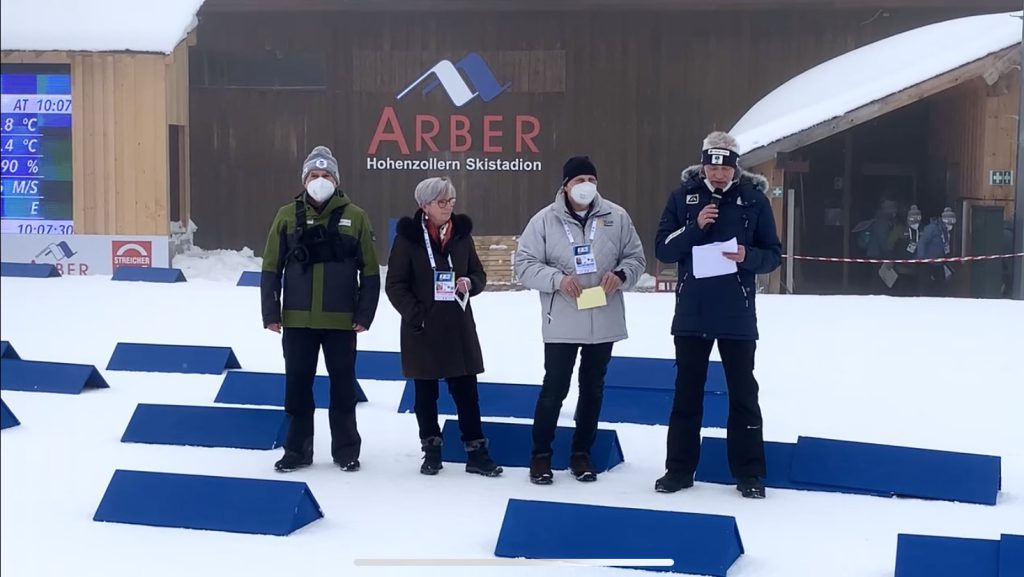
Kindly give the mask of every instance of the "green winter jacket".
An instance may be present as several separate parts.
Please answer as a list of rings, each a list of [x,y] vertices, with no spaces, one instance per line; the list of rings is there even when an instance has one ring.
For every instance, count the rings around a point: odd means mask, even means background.
[[[338,191],[318,213],[304,194],[302,198],[305,214],[307,238],[317,233],[326,240],[314,249],[312,244],[300,242],[296,235],[297,202],[293,202],[280,208],[270,229],[263,255],[261,282],[262,313],[264,326],[279,322],[283,327],[352,330],[354,323],[369,329],[375,315],[380,293],[380,273],[374,245],[374,237],[368,216],[345,195]]]

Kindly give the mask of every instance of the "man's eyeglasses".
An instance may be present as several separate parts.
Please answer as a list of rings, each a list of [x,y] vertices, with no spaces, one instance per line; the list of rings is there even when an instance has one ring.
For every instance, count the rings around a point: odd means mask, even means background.
[[[454,198],[439,199],[435,201],[435,202],[439,208],[446,208],[450,206],[454,206],[456,202],[456,198],[452,197]]]

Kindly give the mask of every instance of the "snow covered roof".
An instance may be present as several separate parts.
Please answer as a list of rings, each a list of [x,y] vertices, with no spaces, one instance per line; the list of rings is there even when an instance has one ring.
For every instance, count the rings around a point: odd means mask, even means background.
[[[4,0],[0,5],[0,49],[23,51],[155,52],[170,54],[197,24],[196,15],[205,0]]]
[[[850,112],[1011,47],[1022,41],[1021,11],[961,18],[922,27],[869,44],[816,66],[784,83],[753,106],[731,129],[745,154],[757,150],[842,116]]]

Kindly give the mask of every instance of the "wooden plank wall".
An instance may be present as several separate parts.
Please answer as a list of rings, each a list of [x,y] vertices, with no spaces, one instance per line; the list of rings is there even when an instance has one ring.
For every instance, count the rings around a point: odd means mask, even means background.
[[[948,165],[945,185],[947,202],[952,203],[956,198],[976,196],[980,187],[984,125],[983,81],[979,78],[934,96],[929,104],[930,155]]]
[[[1011,186],[994,186],[989,183],[989,170],[1016,170],[1017,115],[1020,94],[1019,69],[1006,74],[993,86],[989,86],[981,77],[930,98],[930,155],[955,167],[948,176],[954,181],[946,183],[947,202],[957,213],[961,199],[984,205],[1002,205],[1008,218],[1013,216],[1015,187]]]
[[[3,63],[65,63],[71,66],[73,110],[72,124],[73,210],[76,233],[161,235],[169,233],[168,122],[188,122],[187,49],[181,45],[173,55],[122,53],[36,53],[12,52],[3,54]],[[169,92],[168,77],[174,78],[174,89]]]
[[[999,185],[991,185],[989,179],[989,170],[1012,170],[1016,173],[1017,161],[1018,123],[1020,91],[1020,68],[1019,67],[1002,76],[997,83],[984,89],[984,137],[982,151],[982,183],[979,193],[979,198],[986,203],[998,204],[1004,207],[1004,215],[1011,219],[1014,213],[1015,186]],[[1019,178],[1020,174],[1015,174],[1015,178]]]
[[[474,236],[474,240],[478,254],[487,273],[489,287],[495,287],[512,285],[515,281],[514,268],[514,255],[517,248],[517,236]]]
[[[325,57],[327,77],[325,88],[246,88],[191,85],[193,217],[198,225],[196,243],[207,248],[251,248],[260,253],[274,212],[301,191],[298,173],[304,156],[316,143],[331,146],[341,165],[342,187],[368,212],[377,231],[385,230],[388,219],[413,213],[412,192],[418,181],[437,172],[367,170],[367,149],[383,107],[394,104],[407,132],[414,113],[433,114],[444,122],[450,114],[464,113],[472,117],[477,138],[482,114],[532,114],[541,120],[541,173],[464,172],[452,175],[460,194],[459,210],[472,215],[480,235],[518,235],[530,216],[549,202],[561,178],[561,165],[570,154],[590,154],[597,163],[601,192],[630,211],[655,269],[651,244],[667,194],[677,184],[681,169],[699,159],[700,141],[711,130],[729,128],[752,104],[787,79],[823,61],[880,38],[928,23],[972,13],[971,7],[951,9],[902,9],[880,16],[877,9],[736,11],[708,20],[708,12],[644,11],[457,13],[378,12],[203,13],[190,65],[209,55],[242,57],[263,54],[317,54]],[[416,112],[404,111],[394,100],[397,92],[442,58],[457,59],[471,51],[483,54],[500,82],[512,82],[509,92],[488,103],[476,101],[456,110],[439,89],[417,100]],[[386,250],[388,240],[378,233],[378,251]]]

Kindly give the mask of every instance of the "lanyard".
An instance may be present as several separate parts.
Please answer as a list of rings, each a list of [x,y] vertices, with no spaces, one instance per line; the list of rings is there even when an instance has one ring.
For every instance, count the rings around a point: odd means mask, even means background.
[[[570,244],[570,246],[575,245],[575,241],[572,235],[569,225],[565,219],[561,219],[566,234]],[[588,239],[588,244],[592,244],[596,233],[597,224],[597,220],[595,217],[592,221],[591,230]]]
[[[421,221],[421,224],[424,236],[426,250],[432,270],[436,272],[437,268],[435,259],[425,221]],[[450,254],[447,257],[449,266],[449,270],[453,271],[454,269]]]

